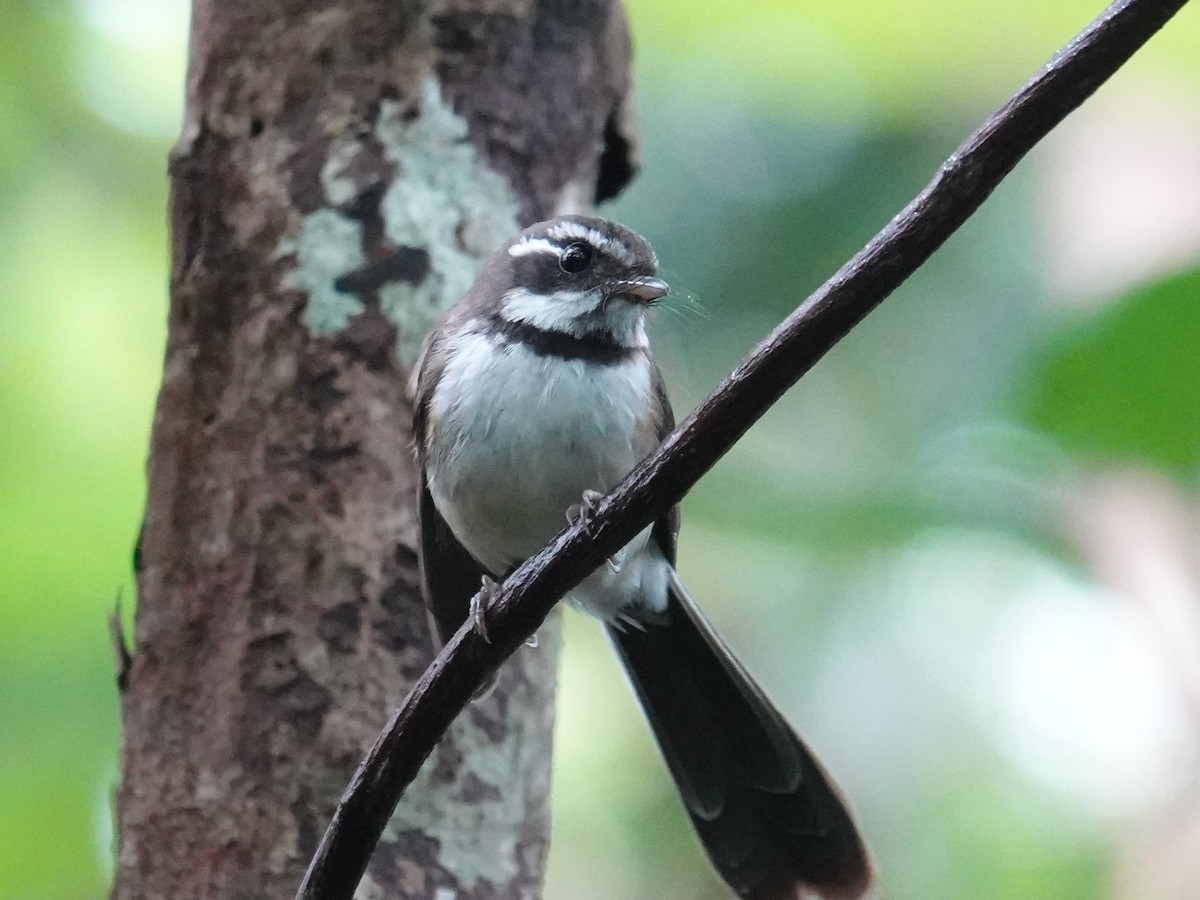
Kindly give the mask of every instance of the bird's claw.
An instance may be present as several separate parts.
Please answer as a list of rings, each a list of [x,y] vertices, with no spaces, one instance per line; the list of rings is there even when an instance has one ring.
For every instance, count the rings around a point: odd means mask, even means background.
[[[486,617],[487,612],[499,591],[500,585],[488,576],[484,575],[481,580],[481,588],[471,599],[469,603],[469,615],[474,631],[482,637],[485,642],[491,643]],[[525,640],[525,645],[534,648],[538,647],[539,643],[536,631]]]
[[[469,605],[469,614],[474,630],[487,643],[491,643],[486,620],[486,614],[501,586],[489,576],[483,575],[481,581],[481,588],[471,599]]]
[[[604,495],[594,490],[588,489],[583,491],[580,502],[569,506],[566,512],[567,521],[571,525],[582,524],[583,529],[590,537],[594,537],[594,530],[592,522],[597,507]]]
[[[595,531],[592,520],[598,506],[604,495],[597,491],[589,489],[583,492],[580,502],[569,507],[566,512],[568,523],[572,525],[581,524],[584,531],[589,537],[595,538]],[[619,572],[624,562],[624,551],[622,550],[607,559],[607,564],[614,573]]]

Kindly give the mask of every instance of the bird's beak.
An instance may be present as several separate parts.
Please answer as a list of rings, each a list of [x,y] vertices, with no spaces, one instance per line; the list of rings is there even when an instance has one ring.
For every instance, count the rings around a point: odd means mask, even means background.
[[[647,304],[669,294],[670,290],[668,283],[660,278],[647,276],[617,281],[610,284],[609,291],[612,296],[617,296],[638,303]]]

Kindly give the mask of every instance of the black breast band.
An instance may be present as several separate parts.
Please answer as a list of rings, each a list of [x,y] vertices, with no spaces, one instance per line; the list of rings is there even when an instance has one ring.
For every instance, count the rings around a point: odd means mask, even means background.
[[[537,356],[556,356],[567,359],[578,359],[602,365],[613,365],[627,360],[639,351],[633,348],[620,344],[607,334],[591,333],[582,336],[539,328],[528,323],[510,321],[498,316],[493,316],[488,323],[503,340],[522,344]]]

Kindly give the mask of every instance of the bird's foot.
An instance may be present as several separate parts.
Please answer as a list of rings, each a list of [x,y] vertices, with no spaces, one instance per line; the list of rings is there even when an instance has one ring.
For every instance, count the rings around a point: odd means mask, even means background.
[[[487,643],[491,643],[486,619],[486,615],[500,589],[500,584],[495,581],[485,574],[481,580],[481,589],[471,599],[469,603],[469,615],[473,628]],[[538,647],[539,643],[536,631],[525,640],[525,645],[532,648]]]
[[[619,573],[624,565],[628,552],[628,546],[618,551],[607,559],[606,563],[613,574]]]
[[[588,489],[583,491],[580,502],[569,506],[566,512],[567,521],[571,525],[582,524],[583,529],[590,537],[594,537],[594,530],[592,522],[597,507],[604,495],[594,490]]]
[[[584,491],[580,502],[569,507],[566,514],[568,522],[572,525],[581,524],[585,533],[590,537],[596,537],[592,521],[599,503],[604,495],[597,491],[589,489]],[[614,574],[620,571],[625,559],[625,550],[623,549],[607,559],[607,564]]]
[[[474,629],[487,643],[491,643],[486,620],[486,614],[500,589],[500,585],[489,576],[483,575],[481,581],[481,588],[471,599],[469,605],[469,615]]]

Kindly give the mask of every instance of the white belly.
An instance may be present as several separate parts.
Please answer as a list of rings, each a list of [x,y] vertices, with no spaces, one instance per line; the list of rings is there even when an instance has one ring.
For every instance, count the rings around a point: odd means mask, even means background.
[[[498,577],[540,549],[567,524],[566,512],[588,489],[607,492],[651,449],[638,425],[646,398],[651,395],[651,363],[642,353],[614,366],[537,355],[520,344],[497,346],[480,334],[460,336],[430,404],[427,474],[430,491],[437,508],[465,547]],[[656,551],[644,552],[649,529],[627,547],[618,571],[606,564],[566,599],[593,615],[610,618],[648,589],[654,597],[647,604],[657,609],[665,599],[666,563]]]

